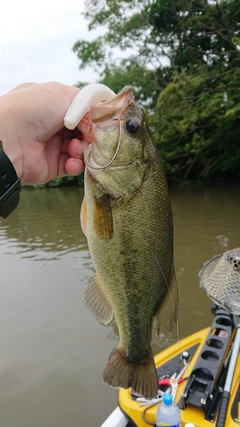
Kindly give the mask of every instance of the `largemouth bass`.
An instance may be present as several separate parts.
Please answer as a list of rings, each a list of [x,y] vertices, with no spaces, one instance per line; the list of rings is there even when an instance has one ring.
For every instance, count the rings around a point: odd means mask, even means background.
[[[92,260],[97,274],[87,288],[85,294],[86,305],[100,323],[107,324],[115,317],[119,333],[119,343],[110,355],[107,365],[103,373],[103,381],[114,387],[132,388],[136,392],[146,397],[152,398],[158,393],[158,382],[151,345],[153,320],[156,315],[159,336],[165,336],[171,332],[176,322],[178,307],[178,291],[174,273],[173,256],[173,242],[172,213],[164,170],[157,150],[153,143],[143,110],[135,100],[131,88],[127,87],[112,99],[91,107],[90,112],[80,123],[79,128],[87,138],[84,152],[85,164],[85,197],[81,211],[82,228],[86,235]]]

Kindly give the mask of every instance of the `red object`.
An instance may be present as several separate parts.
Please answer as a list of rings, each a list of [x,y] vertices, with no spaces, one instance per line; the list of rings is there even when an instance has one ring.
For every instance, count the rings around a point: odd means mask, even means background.
[[[188,378],[181,378],[176,380],[175,378],[164,378],[166,379],[162,379],[158,380],[158,385],[161,386],[171,386],[172,384],[177,382],[179,384],[187,379]]]

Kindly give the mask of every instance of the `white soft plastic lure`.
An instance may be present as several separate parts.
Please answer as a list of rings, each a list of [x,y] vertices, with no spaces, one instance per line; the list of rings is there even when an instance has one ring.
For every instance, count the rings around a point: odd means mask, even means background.
[[[75,128],[87,112],[90,110],[91,106],[101,101],[109,100],[115,96],[115,93],[111,89],[106,86],[102,84],[89,84],[84,87],[76,96],[73,100],[65,116],[64,120],[64,124],[66,128],[71,130]]]

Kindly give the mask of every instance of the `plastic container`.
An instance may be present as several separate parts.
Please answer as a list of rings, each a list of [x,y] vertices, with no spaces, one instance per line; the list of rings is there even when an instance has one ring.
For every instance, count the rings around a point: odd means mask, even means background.
[[[181,427],[181,416],[179,407],[174,403],[173,402],[172,395],[168,393],[164,393],[162,400],[162,403],[158,408],[156,415],[156,426],[175,427]]]

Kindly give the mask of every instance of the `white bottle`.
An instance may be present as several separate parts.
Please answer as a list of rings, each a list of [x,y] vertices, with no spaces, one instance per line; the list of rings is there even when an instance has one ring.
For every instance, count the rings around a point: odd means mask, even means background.
[[[181,427],[180,412],[180,410],[178,406],[174,403],[173,402],[172,395],[168,393],[164,393],[162,400],[162,403],[158,408],[156,415],[156,426],[175,427]]]

